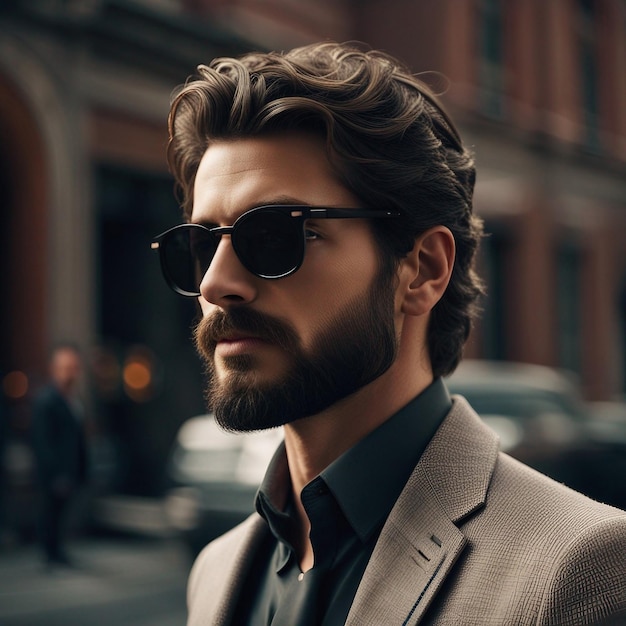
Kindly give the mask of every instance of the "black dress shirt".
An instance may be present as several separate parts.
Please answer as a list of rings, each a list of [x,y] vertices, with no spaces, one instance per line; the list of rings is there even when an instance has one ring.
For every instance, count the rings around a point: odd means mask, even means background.
[[[314,555],[314,567],[305,573],[301,572],[292,539],[296,534],[296,517],[291,495],[291,484],[284,447],[279,448],[269,467],[256,499],[257,511],[267,522],[271,532],[255,557],[240,598],[234,624],[260,626],[332,626],[344,624],[358,587],[383,525],[425,448],[451,407],[451,399],[442,380],[437,378],[426,390],[331,464],[302,490],[301,499],[311,524],[310,538]]]

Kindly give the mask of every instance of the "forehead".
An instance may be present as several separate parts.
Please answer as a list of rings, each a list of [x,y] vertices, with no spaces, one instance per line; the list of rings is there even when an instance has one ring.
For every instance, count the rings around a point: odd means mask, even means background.
[[[231,222],[244,211],[256,206],[278,202],[338,206],[360,206],[354,194],[343,185],[335,173],[327,156],[324,140],[314,135],[302,133],[287,134],[219,141],[212,144],[206,151],[200,163],[195,179],[192,221],[216,221]]]

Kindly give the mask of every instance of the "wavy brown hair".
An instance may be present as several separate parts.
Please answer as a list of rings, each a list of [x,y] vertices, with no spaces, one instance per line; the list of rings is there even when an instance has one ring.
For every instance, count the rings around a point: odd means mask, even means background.
[[[172,102],[169,121],[168,161],[179,188],[184,215],[191,216],[195,176],[202,156],[213,141],[304,129],[325,136],[329,158],[344,185],[360,198],[364,207],[400,210],[402,218],[372,221],[386,271],[394,272],[400,259],[412,249],[416,236],[434,225],[444,225],[452,231],[456,244],[455,264],[449,287],[430,315],[428,347],[435,376],[452,373],[460,359],[483,286],[473,270],[474,258],[482,233],[482,223],[471,211],[475,174],[473,157],[463,145],[459,133],[432,91],[392,57],[377,51],[364,51],[352,45],[322,43],[295,49],[286,53],[250,53],[238,59],[220,58],[198,68],[198,73],[177,91]]]

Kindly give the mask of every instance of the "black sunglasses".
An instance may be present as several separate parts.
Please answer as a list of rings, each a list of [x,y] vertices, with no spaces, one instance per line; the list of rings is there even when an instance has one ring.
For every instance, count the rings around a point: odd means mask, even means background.
[[[232,226],[210,228],[199,224],[184,224],[176,226],[157,236],[153,241],[151,247],[159,252],[162,271],[169,286],[176,292],[184,296],[200,296],[199,286],[214,257],[222,234],[230,235],[233,248],[242,265],[254,275],[267,279],[278,279],[296,272],[303,263],[306,242],[305,223],[307,219],[385,218],[398,217],[400,213],[387,210],[370,210],[292,205],[267,205],[248,210],[239,217]]]

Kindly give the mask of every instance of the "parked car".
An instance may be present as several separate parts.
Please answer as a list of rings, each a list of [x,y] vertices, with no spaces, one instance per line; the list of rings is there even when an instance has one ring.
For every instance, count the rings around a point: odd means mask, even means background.
[[[604,441],[609,445],[622,449],[626,449],[626,401],[598,401],[589,403],[588,407],[591,415],[591,427],[595,437]]]
[[[538,365],[515,363],[465,360],[446,382],[451,392],[465,396],[484,421],[500,435],[502,448],[516,458],[561,482],[596,499],[622,508],[626,507],[626,431],[618,436],[619,427],[614,424],[601,426],[579,394],[575,378],[564,372]]]
[[[193,555],[211,540],[225,532],[244,519],[253,511],[256,492],[271,458],[282,439],[282,428],[245,434],[228,433],[219,427],[211,414],[191,418],[182,425],[177,435],[168,465],[168,477],[171,485],[165,500],[166,514],[171,525],[180,533]]]

